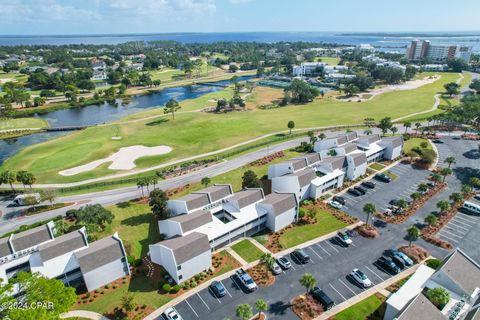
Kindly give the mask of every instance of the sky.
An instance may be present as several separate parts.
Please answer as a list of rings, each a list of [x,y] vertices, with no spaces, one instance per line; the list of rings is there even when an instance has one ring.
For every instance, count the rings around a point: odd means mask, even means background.
[[[478,16],[480,9],[480,0],[403,0],[399,1],[387,0],[132,0],[0,0],[0,35],[90,34],[153,33],[196,32],[242,32],[265,31],[305,31],[396,32],[465,31],[480,31],[480,20]]]

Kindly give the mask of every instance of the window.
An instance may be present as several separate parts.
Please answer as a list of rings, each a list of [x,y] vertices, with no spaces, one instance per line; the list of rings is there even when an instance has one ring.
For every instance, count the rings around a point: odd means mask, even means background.
[[[181,265],[178,265],[177,267],[177,271],[181,270]]]
[[[184,277],[181,275],[179,275],[178,278],[180,280]]]

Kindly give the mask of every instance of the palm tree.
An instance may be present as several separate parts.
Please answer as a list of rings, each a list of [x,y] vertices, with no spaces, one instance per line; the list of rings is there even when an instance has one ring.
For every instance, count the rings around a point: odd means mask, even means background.
[[[412,124],[411,123],[410,121],[405,121],[407,122],[404,122],[403,126],[405,127],[405,131],[404,133],[406,134],[408,129],[410,128]]]
[[[418,200],[421,196],[420,193],[416,192],[413,192],[410,196],[414,202]]]
[[[370,135],[374,132],[370,129],[367,129],[362,133],[366,135]]]
[[[10,171],[9,170],[2,172],[0,176],[0,184],[10,184],[10,186],[12,190],[12,192],[15,192],[15,188],[14,190],[13,184],[16,180],[16,174],[14,171]]]
[[[316,286],[317,282],[316,280],[312,275],[308,273],[304,273],[299,280],[300,284],[306,288],[307,292],[308,293],[312,288]]]
[[[454,156],[450,156],[446,158],[445,161],[447,164],[448,162],[448,168],[450,168],[452,164],[455,164],[456,162],[456,158]]]
[[[415,123],[416,130],[415,128],[416,131],[416,135],[418,135],[418,130],[421,126],[421,123],[417,123],[419,122]]]
[[[236,315],[243,320],[247,320],[251,318],[253,316],[253,312],[252,307],[248,304],[241,304],[237,306],[236,311]]]
[[[326,138],[326,134],[322,132],[322,133],[319,134],[318,137],[321,141],[322,140]]]
[[[266,277],[268,277],[268,273],[269,269],[271,269],[275,263],[275,259],[272,255],[271,253],[263,253],[260,259],[261,263],[264,264],[265,268]]]
[[[447,168],[443,168],[441,171],[441,176],[442,174],[443,178],[442,182],[445,182],[446,178],[446,176],[451,175],[453,171],[451,170],[453,169]]]
[[[418,185],[418,190],[421,192],[426,192],[428,189],[428,185],[426,183],[422,183]]]
[[[211,179],[208,177],[203,177],[201,180],[201,184],[205,187],[206,187],[211,183]]]
[[[450,200],[456,203],[458,203],[462,201],[463,199],[463,197],[461,193],[457,192],[453,192],[449,197]]]
[[[267,302],[263,299],[258,299],[255,304],[256,310],[257,308],[259,319],[263,312],[268,310],[268,306]]]
[[[401,209],[404,209],[408,206],[408,202],[404,199],[399,199],[398,201],[397,199],[396,206]]]
[[[437,217],[435,215],[431,214],[430,214],[426,216],[424,220],[425,222],[426,223],[431,226],[436,224],[437,220]]]
[[[417,240],[420,235],[420,231],[417,227],[413,226],[412,226],[407,229],[407,233],[409,240],[409,246],[411,247],[413,241]]]
[[[434,181],[435,184],[441,181],[442,178],[440,178],[442,177],[438,174],[435,173],[431,175],[431,180]]]
[[[367,215],[366,224],[367,226],[369,223],[370,215],[376,212],[376,209],[375,204],[371,203],[366,203],[363,208],[363,212]]]
[[[395,134],[398,130],[398,128],[394,126],[393,125],[390,129],[390,130],[392,133],[392,135],[396,135]]]
[[[446,200],[443,200],[439,201],[436,205],[437,208],[441,210],[442,213],[446,211],[451,207],[449,202]]]
[[[461,194],[462,192],[463,196],[465,196],[472,192],[472,186],[468,185],[469,184],[465,184],[463,185],[462,184],[461,190]]]
[[[145,181],[143,179],[139,179],[137,182],[137,187],[140,188],[141,188],[142,193],[142,197],[146,196],[144,194]]]

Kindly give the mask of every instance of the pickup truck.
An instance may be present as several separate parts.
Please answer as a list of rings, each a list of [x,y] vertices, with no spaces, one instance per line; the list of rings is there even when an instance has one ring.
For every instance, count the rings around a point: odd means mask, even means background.
[[[250,275],[242,268],[238,270],[237,269],[236,274],[237,276],[240,281],[250,292],[254,291],[259,288],[258,287]]]

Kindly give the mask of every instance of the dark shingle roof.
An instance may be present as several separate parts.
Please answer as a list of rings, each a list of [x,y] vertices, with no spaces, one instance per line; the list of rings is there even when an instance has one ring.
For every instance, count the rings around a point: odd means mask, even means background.
[[[75,253],[76,258],[77,256],[82,273],[86,273],[119,259],[124,256],[120,241],[111,236],[102,239],[94,242],[90,244],[88,248],[79,251]]]
[[[320,161],[321,160],[320,155],[319,153],[309,153],[311,154],[307,154],[304,156],[307,160],[309,165],[311,165]]]
[[[345,151],[346,154],[347,152],[347,154],[352,152],[356,150],[357,150],[357,148],[356,144],[353,143],[349,143],[344,146],[343,147]]]
[[[355,166],[358,166],[367,163],[367,158],[365,153],[363,152],[359,153],[357,153],[349,155],[352,157]]]
[[[396,148],[402,145],[403,140],[402,136],[395,136],[391,137],[387,137],[383,139],[383,140],[391,142],[393,147]]]
[[[279,215],[291,209],[296,207],[297,205],[296,199],[294,194],[280,193],[271,193],[264,198],[266,199],[260,203],[263,204],[267,204],[272,205],[274,214]]]
[[[4,257],[9,255],[13,253],[8,242],[9,238],[10,237],[5,237],[7,238],[0,238],[0,257]]]
[[[212,221],[213,221],[211,213],[208,211],[198,210],[188,214],[184,214],[170,218],[169,220],[178,222],[181,226],[183,232],[187,232],[191,230],[195,229]]]
[[[263,199],[263,195],[261,190],[259,189],[248,189],[250,190],[246,190],[235,193],[234,198],[238,203],[238,205],[240,209],[256,202]]]
[[[331,165],[334,170],[337,169],[341,169],[345,167],[346,165],[346,157],[344,156],[337,156],[333,157],[329,157],[322,160],[322,163],[327,163],[331,164]]]
[[[306,169],[292,174],[293,176],[297,176],[298,178],[299,183],[301,187],[308,185],[311,181],[317,177],[314,169],[310,168],[308,168]]]
[[[20,251],[40,244],[53,238],[49,230],[48,225],[45,224],[35,228],[13,235],[11,242],[15,251]]]
[[[380,140],[380,135],[378,134],[373,134],[371,135],[366,136],[362,137],[365,138],[368,142],[370,144]]]
[[[306,167],[307,165],[307,163],[305,159],[303,158],[298,158],[294,159],[291,159],[292,166],[294,171],[300,170]]]
[[[175,258],[176,264],[179,265],[211,249],[208,239],[207,235],[197,232],[193,232],[185,236],[180,236],[171,238],[167,240],[161,241],[159,244],[168,248],[172,251]]]
[[[396,320],[412,320],[416,319],[427,320],[434,320],[445,319],[445,318],[438,308],[434,305],[421,293],[411,301],[397,316]]]
[[[344,134],[337,136],[337,144],[340,145],[344,144],[348,142],[348,139],[346,135]]]
[[[442,271],[447,275],[464,290],[470,295],[473,294],[474,290],[478,287],[480,287],[479,281],[474,281],[474,279],[480,279],[480,266],[476,263],[469,257],[460,250],[456,250],[446,259],[442,265],[437,271],[438,272]]]
[[[186,203],[188,211],[189,210],[197,209],[198,208],[202,207],[210,203],[207,194],[197,194],[193,193],[182,197],[176,200],[185,201]]]
[[[209,193],[210,195],[212,203],[228,196],[232,194],[231,190],[229,185],[214,185],[216,186],[209,187],[193,193],[196,193],[194,194]]]
[[[39,252],[41,257],[43,261],[47,261],[59,256],[86,246],[85,240],[83,234],[79,230],[72,232],[68,233],[57,238],[52,241],[46,243],[39,246]]]
[[[355,140],[358,137],[357,132],[353,131],[351,132],[346,133],[348,140],[349,141]]]

